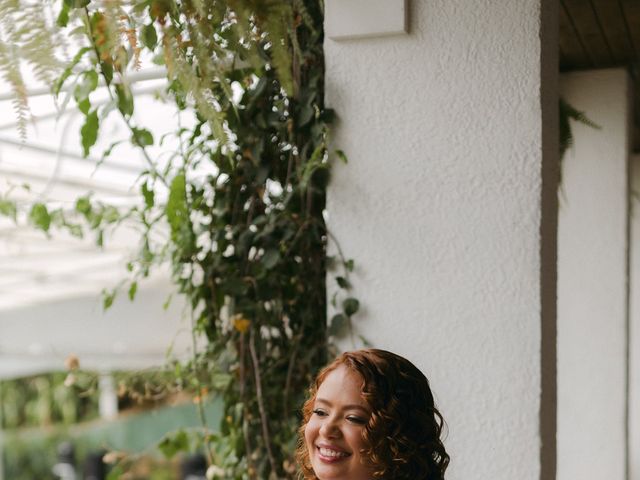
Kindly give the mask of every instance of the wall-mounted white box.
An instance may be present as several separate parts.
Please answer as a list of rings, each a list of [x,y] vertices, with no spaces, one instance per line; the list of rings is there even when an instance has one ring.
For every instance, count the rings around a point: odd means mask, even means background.
[[[402,34],[408,33],[409,18],[409,0],[325,0],[325,32],[329,39],[336,40],[373,37]]]

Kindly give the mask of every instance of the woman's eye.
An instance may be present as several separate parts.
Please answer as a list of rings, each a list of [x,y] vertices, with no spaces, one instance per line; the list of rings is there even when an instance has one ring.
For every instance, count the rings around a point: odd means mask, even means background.
[[[314,414],[320,416],[325,416],[327,415],[325,411],[320,409],[315,409],[311,412]]]
[[[351,422],[359,425],[363,425],[366,423],[366,419],[365,419],[361,417],[353,416],[349,416],[348,415],[347,420]]]

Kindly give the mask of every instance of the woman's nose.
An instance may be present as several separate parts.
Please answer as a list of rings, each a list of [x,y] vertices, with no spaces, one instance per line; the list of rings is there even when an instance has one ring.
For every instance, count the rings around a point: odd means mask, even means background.
[[[339,437],[341,433],[338,421],[335,419],[330,417],[325,420],[322,425],[320,429],[320,434],[328,438],[335,438]]]

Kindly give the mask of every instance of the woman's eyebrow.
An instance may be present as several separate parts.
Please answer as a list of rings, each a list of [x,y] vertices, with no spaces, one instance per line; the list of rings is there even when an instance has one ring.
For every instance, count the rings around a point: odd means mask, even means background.
[[[357,409],[367,413],[368,415],[369,411],[366,407],[358,404],[347,404],[349,405],[345,405],[341,408],[344,410],[350,410]],[[321,398],[316,398],[316,402],[321,403],[327,406],[331,407],[334,405],[329,400]]]

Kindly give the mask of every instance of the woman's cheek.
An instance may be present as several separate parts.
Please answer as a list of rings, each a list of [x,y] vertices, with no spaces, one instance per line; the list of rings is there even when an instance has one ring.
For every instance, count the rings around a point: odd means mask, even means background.
[[[308,447],[314,440],[318,433],[319,427],[317,420],[311,418],[307,423],[305,427],[304,436]]]

